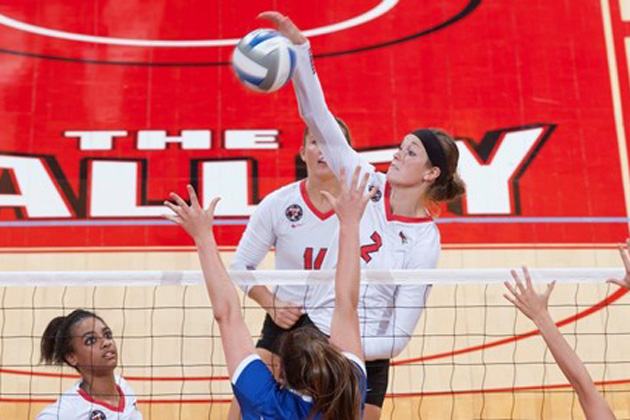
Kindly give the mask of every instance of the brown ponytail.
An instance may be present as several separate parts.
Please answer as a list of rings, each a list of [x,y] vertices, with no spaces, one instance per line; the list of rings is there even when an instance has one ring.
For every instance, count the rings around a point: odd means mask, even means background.
[[[458,175],[457,170],[459,155],[459,151],[453,138],[446,132],[440,129],[431,129],[438,139],[445,153],[447,162],[447,173],[443,174],[432,183],[427,192],[427,201],[435,203],[452,201],[466,193],[466,187],[464,182]]]
[[[295,391],[313,398],[314,405],[309,418],[313,418],[317,413],[321,415],[322,420],[336,420],[343,419],[353,420],[360,419],[362,399],[357,369],[356,365],[329,343],[327,337],[317,330],[310,327],[303,327],[290,332],[284,335],[279,348],[284,378],[288,386]]]

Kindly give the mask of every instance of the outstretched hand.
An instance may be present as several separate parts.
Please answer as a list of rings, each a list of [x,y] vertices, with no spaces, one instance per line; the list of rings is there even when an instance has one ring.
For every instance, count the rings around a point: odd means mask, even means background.
[[[361,170],[359,166],[355,169],[349,188],[345,182],[340,182],[340,192],[337,198],[326,191],[321,191],[321,193],[327,200],[337,215],[341,224],[348,224],[359,223],[368,202],[377,192],[378,188],[373,188],[366,195],[365,191],[369,177],[368,173],[365,174],[360,184],[358,182]],[[341,168],[339,180],[346,180],[345,168]]]
[[[624,278],[620,279],[608,279],[608,282],[625,288],[630,290],[630,238],[627,238],[625,244],[619,244],[618,247],[625,269],[625,274]]]
[[[257,18],[269,20],[275,24],[279,32],[295,44],[302,44],[307,42],[307,38],[303,35],[297,27],[288,16],[282,15],[281,13],[273,11],[267,11],[259,14]]]
[[[216,206],[220,199],[219,197],[214,198],[210,203],[207,209],[203,209],[200,204],[194,189],[190,184],[187,188],[189,195],[191,204],[189,205],[177,194],[173,192],[169,195],[175,202],[175,204],[166,200],[164,204],[176,214],[174,215],[163,215],[163,217],[179,225],[196,241],[206,235],[212,236],[213,219]]]
[[[515,287],[506,281],[504,284],[511,294],[504,294],[504,297],[513,304],[526,316],[534,322],[541,316],[548,313],[548,303],[549,297],[555,286],[555,281],[551,282],[543,293],[536,293],[527,267],[523,267],[523,274],[525,278],[525,286],[514,269],[510,272],[515,281]]]

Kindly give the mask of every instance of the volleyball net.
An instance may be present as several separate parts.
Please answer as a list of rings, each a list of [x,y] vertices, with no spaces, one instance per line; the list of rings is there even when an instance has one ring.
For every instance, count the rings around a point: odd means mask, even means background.
[[[97,312],[113,330],[119,353],[118,373],[125,377],[135,391],[146,419],[224,418],[232,395],[217,328],[200,271],[133,271],[129,272],[0,272],[0,418],[31,419],[47,404],[53,402],[79,378],[73,369],[39,365],[41,334],[51,319],[80,307]],[[364,271],[362,280],[370,287],[385,284],[433,284],[417,328],[405,350],[391,362],[389,390],[382,418],[581,418],[579,403],[532,323],[504,299],[504,281],[512,279],[508,269],[470,270]],[[559,282],[550,300],[550,312],[571,346],[577,351],[594,379],[612,405],[626,403],[630,382],[630,301],[627,291],[604,282],[609,277],[623,277],[622,269],[530,269],[534,283]],[[244,286],[325,284],[332,282],[332,271],[252,271],[231,273],[234,283]],[[265,311],[241,293],[243,313],[254,339],[259,334]]]

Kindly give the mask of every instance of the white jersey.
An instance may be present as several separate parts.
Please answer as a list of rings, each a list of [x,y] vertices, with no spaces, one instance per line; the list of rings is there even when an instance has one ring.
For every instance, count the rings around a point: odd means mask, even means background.
[[[48,406],[37,416],[37,420],[142,420],[142,416],[137,407],[136,397],[128,383],[121,376],[116,376],[117,389],[120,395],[120,402],[118,407],[113,406],[101,401],[95,400],[85,393],[80,387],[81,381],[76,382],[74,386],[63,394],[55,403]]]
[[[302,180],[283,187],[271,193],[263,199],[251,217],[240,241],[231,264],[232,270],[249,270],[256,269],[271,247],[275,245],[275,268],[281,270],[286,269],[303,270],[319,269],[328,251],[328,246],[338,227],[338,220],[332,210],[326,213],[319,212],[309,198],[306,189],[306,181]],[[307,290],[307,286],[276,286],[273,291],[278,299],[303,306]]]
[[[415,269],[436,267],[440,249],[440,236],[437,227],[431,218],[414,218],[392,215],[389,200],[389,187],[384,174],[375,171],[374,167],[349,146],[327,105],[313,64],[309,43],[296,46],[297,66],[293,82],[302,116],[316,140],[332,171],[339,177],[341,168],[345,168],[347,174],[352,174],[357,166],[361,166],[362,172],[370,174],[369,188],[377,187],[380,191],[368,205],[361,221],[360,234],[362,269]],[[400,353],[410,340],[425,304],[429,289],[427,285],[362,285],[359,297],[359,315],[365,358],[371,360],[394,357]],[[318,287],[314,293],[310,293],[306,309],[310,317],[320,330],[329,334],[334,304],[334,287]],[[334,237],[322,268],[332,268],[336,265],[338,237]]]

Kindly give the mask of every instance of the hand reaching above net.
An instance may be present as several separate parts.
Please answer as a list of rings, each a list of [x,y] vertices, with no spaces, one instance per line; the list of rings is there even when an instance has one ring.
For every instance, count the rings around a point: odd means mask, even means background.
[[[625,276],[621,279],[609,279],[608,282],[630,290],[630,238],[627,238],[625,244],[619,244],[618,246],[619,252],[625,268]]]
[[[347,186],[345,182],[340,182],[340,194],[336,197],[326,191],[321,191],[321,193],[328,201],[338,217],[342,225],[347,224],[358,224],[365,210],[367,204],[370,200],[377,193],[378,189],[373,187],[366,195],[365,191],[370,174],[365,173],[360,183],[357,187],[361,169],[358,165],[353,174],[350,187]],[[340,179],[345,179],[345,169],[341,167]]]
[[[213,239],[212,229],[215,209],[220,199],[219,197],[214,198],[210,203],[207,209],[202,208],[193,187],[189,184],[187,188],[189,195],[191,204],[189,206],[178,194],[174,193],[169,194],[176,204],[166,201],[164,203],[167,207],[173,211],[176,215],[164,215],[165,218],[181,226],[196,242],[201,239],[209,236]]]
[[[512,295],[504,294],[505,298],[513,304],[526,316],[532,321],[537,322],[542,317],[548,314],[548,303],[550,295],[555,286],[555,281],[549,283],[546,289],[543,293],[536,293],[527,267],[523,267],[523,272],[525,280],[525,286],[514,269],[510,272],[515,281],[515,287],[508,282],[503,282]]]
[[[588,371],[575,351],[571,348],[554,322],[548,310],[548,303],[549,297],[554,288],[555,282],[551,282],[543,293],[537,293],[534,289],[528,270],[524,266],[523,271],[525,279],[524,286],[515,270],[511,271],[515,282],[515,287],[508,282],[504,283],[512,295],[504,294],[505,298],[515,305],[525,316],[534,321],[557,364],[571,384],[578,395],[579,401],[587,420],[603,420],[616,419],[609,405],[596,388]]]

